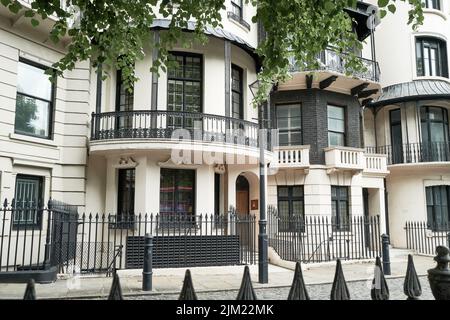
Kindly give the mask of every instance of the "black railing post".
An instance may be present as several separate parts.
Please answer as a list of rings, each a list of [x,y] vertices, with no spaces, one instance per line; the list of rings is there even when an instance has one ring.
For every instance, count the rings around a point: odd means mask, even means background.
[[[51,222],[52,224],[51,216],[52,204],[50,199],[48,202],[47,210],[48,214],[47,222],[46,241],[44,249],[44,266],[43,264],[44,269],[45,269],[49,268],[50,264],[50,256],[51,246],[50,242],[51,238],[50,236],[51,230]]]
[[[143,276],[143,285],[142,290],[145,291],[151,291],[152,289],[152,266],[153,244],[153,238],[150,234],[146,234],[145,236],[144,255]]]
[[[383,271],[385,275],[391,275],[390,261],[389,248],[389,237],[386,233],[381,236],[382,240],[382,249],[383,267]]]

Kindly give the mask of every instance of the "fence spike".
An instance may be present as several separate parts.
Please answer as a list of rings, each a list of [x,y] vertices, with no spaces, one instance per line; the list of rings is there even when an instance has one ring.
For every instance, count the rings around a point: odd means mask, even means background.
[[[379,256],[376,257],[375,267],[375,271],[374,278],[372,282],[371,296],[372,300],[389,300],[389,291],[382,267],[381,261]]]
[[[34,279],[31,278],[28,282],[25,291],[23,300],[36,300],[35,283]]]
[[[8,202],[6,198],[5,199],[3,203],[3,206],[6,210],[8,203]]]
[[[179,300],[198,300],[193,284],[190,270],[188,269],[187,268],[185,275],[181,292],[180,293]]]
[[[420,295],[422,294],[422,290],[420,282],[417,274],[415,268],[413,260],[413,257],[410,253],[408,256],[408,262],[406,274],[404,284],[404,294],[409,298],[406,300],[418,300]]]
[[[299,261],[296,264],[294,276],[293,280],[288,297],[288,300],[310,300],[306,287],[303,277],[302,272],[301,265]]]
[[[122,291],[118,274],[114,272],[112,285],[110,291],[109,295],[108,300],[124,300],[122,295]]]
[[[332,287],[330,298],[330,300],[350,300],[350,296],[348,288],[345,279],[342,268],[341,261],[340,259],[337,259],[336,264],[336,268],[335,275]]]
[[[244,269],[244,272],[241,284],[236,300],[257,300],[257,298],[254,289],[252,285],[249,267],[246,265]]]

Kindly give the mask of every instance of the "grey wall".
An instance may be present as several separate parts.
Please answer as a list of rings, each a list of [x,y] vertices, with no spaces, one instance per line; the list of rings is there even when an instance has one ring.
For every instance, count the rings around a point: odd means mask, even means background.
[[[339,106],[344,106],[346,111],[346,146],[360,148],[362,144],[361,140],[360,111],[360,104],[356,97],[339,93],[316,89],[309,89],[305,90],[277,91],[272,94],[271,101],[272,119],[274,119],[274,126],[276,126],[276,120],[275,105],[285,103],[300,103],[302,107],[302,123],[303,145],[311,145],[310,152],[310,164],[325,164],[324,148],[328,147],[327,105],[331,104]]]

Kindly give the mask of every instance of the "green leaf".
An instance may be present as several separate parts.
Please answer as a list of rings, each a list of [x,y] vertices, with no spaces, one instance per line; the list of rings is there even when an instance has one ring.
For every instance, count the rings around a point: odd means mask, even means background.
[[[39,25],[39,21],[35,19],[31,19],[31,23],[33,27],[37,27]]]
[[[385,17],[387,13],[386,10],[381,9],[379,11],[380,13],[380,17],[383,18]]]
[[[3,4],[6,8],[11,2],[11,0],[0,0],[1,4]]]
[[[378,0],[378,6],[382,8],[387,6],[390,0]]]
[[[388,10],[392,13],[394,14],[396,11],[396,6],[393,4],[391,4],[388,6]]]

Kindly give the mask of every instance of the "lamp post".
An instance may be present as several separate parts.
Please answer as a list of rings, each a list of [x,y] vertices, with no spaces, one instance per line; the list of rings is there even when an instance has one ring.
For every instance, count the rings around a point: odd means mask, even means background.
[[[258,246],[259,253],[258,258],[258,269],[259,283],[268,283],[268,236],[266,232],[266,228],[267,222],[266,217],[265,188],[265,158],[264,156],[265,152],[264,148],[266,136],[264,134],[264,104],[258,104],[259,114],[258,118],[259,128],[259,175],[260,211],[259,223]],[[259,80],[257,80],[250,84],[249,87],[252,94],[255,97],[260,85]]]

